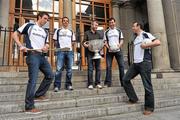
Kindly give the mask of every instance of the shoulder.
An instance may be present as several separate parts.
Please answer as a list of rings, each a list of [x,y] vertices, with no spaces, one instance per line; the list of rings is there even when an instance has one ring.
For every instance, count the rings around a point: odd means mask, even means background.
[[[109,27],[106,31],[105,29],[105,34],[109,33],[107,32],[110,31],[110,28]]]
[[[148,32],[144,32],[142,33],[143,37],[148,38],[150,38],[154,36],[150,33]]]
[[[91,31],[89,30],[87,31],[85,31],[86,36],[87,35],[90,34]]]
[[[117,31],[120,32],[121,32],[121,29],[120,28],[116,28]]]

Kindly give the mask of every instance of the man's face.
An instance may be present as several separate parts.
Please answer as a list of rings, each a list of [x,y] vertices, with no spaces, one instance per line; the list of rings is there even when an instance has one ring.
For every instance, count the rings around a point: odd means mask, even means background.
[[[114,28],[116,24],[114,20],[110,20],[112,21],[109,21],[109,27],[113,29]]]
[[[137,33],[140,28],[141,27],[136,24],[138,23],[134,23],[132,26],[132,31],[135,33]]]
[[[95,32],[96,31],[98,27],[98,23],[97,22],[93,22],[92,24],[92,28]]]
[[[68,27],[69,23],[69,20],[67,18],[63,18],[62,23],[64,27]]]
[[[41,16],[43,17],[39,17],[39,20],[38,20],[42,27],[44,25],[48,22],[49,17],[46,15]]]

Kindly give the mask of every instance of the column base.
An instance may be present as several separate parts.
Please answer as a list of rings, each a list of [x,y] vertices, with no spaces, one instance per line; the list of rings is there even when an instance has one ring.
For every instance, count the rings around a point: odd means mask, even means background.
[[[170,68],[162,69],[157,68],[153,68],[152,71],[153,72],[157,73],[158,72],[166,72],[164,73],[170,72],[174,72],[176,71]]]

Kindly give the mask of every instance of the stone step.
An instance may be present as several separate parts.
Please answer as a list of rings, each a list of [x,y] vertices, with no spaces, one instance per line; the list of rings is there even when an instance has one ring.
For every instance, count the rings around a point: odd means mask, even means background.
[[[180,72],[161,72],[163,73],[157,72],[152,72],[151,76],[153,77],[151,78],[160,78],[158,77],[167,78],[180,78]],[[7,78],[11,77],[16,78],[28,78],[28,72],[0,72],[1,74],[0,73],[0,78]],[[74,76],[72,77],[79,76],[87,76],[87,71],[78,71],[74,70],[72,75]],[[120,73],[116,70],[113,70],[112,74],[114,75],[112,76],[118,76],[119,74]],[[105,77],[106,71],[103,70],[101,73],[103,74],[101,75]],[[62,76],[65,76],[66,72],[64,71],[63,70]],[[39,73],[39,77],[42,77],[43,75],[43,73],[42,75],[40,71]],[[139,74],[135,79],[137,78],[138,79],[140,78]]]
[[[49,101],[43,102],[36,102],[35,105],[39,108],[43,110],[44,110],[51,109],[49,110],[55,109],[59,109],[75,107],[88,106],[90,106],[104,104],[118,103],[123,101],[127,101],[128,98],[127,97],[125,93],[116,93],[114,94],[104,94],[85,96],[81,96],[73,98],[67,98],[53,97],[49,97]],[[1,102],[0,111],[1,114],[5,113],[22,112],[24,108],[24,100],[19,100],[21,101],[14,101],[10,102],[4,101],[6,102]],[[159,100],[161,98],[170,98],[179,96],[180,99],[180,90],[170,90],[168,91],[155,91],[155,96],[156,100]],[[138,93],[139,98],[142,102],[144,98],[144,93],[142,92],[140,93]]]
[[[62,90],[59,92],[54,92],[51,90],[50,89],[47,93],[47,97],[53,99],[69,98],[73,98],[89,96],[97,95],[112,94],[120,93],[124,93],[124,89],[121,87],[109,87],[111,88],[95,89],[91,90],[87,89],[77,89],[73,91]],[[17,101],[24,100],[25,96],[25,92],[9,92],[7,93],[1,93],[0,96],[0,102],[7,101]],[[154,89],[156,92],[156,90],[159,91],[159,90],[162,91],[162,90],[168,93],[171,93],[171,91],[174,91],[173,94],[177,94],[179,92],[180,94],[180,89],[178,88],[168,88],[168,90],[165,86],[165,88],[158,89]],[[139,87],[135,86],[136,93],[137,92],[144,92],[144,88],[143,87]]]
[[[176,88],[180,87],[180,85],[179,78],[174,78],[170,80],[162,79],[152,79],[152,81],[154,89],[160,89],[165,88],[167,89],[172,88]],[[26,88],[27,84],[11,84],[7,85],[0,85],[0,93],[15,92],[19,92],[26,91]],[[85,88],[87,88],[87,81],[83,81],[85,82],[73,82],[73,85],[74,89]],[[142,86],[142,82],[141,80],[137,81],[136,80],[132,80],[133,85],[134,83],[135,88],[136,88],[140,89],[138,87],[144,88],[140,86]],[[119,80],[113,80],[112,82],[112,86],[116,87],[120,86]],[[62,80],[62,88],[61,88],[63,91],[64,87],[64,83]],[[53,84],[52,82],[50,89],[51,91],[53,88]],[[38,82],[37,87],[38,89],[39,84]],[[102,84],[103,86],[103,82],[102,80]]]
[[[159,108],[155,109],[155,111],[152,115],[148,116],[149,117],[143,115],[142,112],[143,111],[129,113],[125,114],[116,115],[104,116],[104,117],[90,118],[85,120],[179,120],[180,116],[180,104],[179,106],[165,107],[167,108],[162,107],[164,108]]]
[[[28,81],[28,78],[20,78],[14,77],[16,78],[11,77],[9,78],[0,78],[0,86],[3,85],[26,85]],[[162,78],[164,79],[158,78],[152,78],[152,82],[159,84],[168,83],[180,83],[180,78]],[[72,82],[74,83],[78,82],[76,83],[81,82],[87,82],[87,76],[74,76],[76,77],[72,78]],[[131,81],[133,82],[131,83],[135,84],[139,84],[140,83],[141,85],[142,81],[141,79],[135,79]],[[112,76],[112,82],[115,81],[119,81],[119,77],[117,76]],[[42,79],[40,78],[38,78],[37,83],[40,83]],[[66,82],[65,81],[65,79],[63,76],[62,78],[62,83]],[[105,79],[101,79],[102,84],[104,80]]]
[[[143,103],[141,102],[140,102],[137,104],[132,105],[122,102],[120,103],[115,103],[98,105],[88,106],[79,107],[69,108],[60,109],[48,110],[44,110],[43,113],[36,115],[32,115],[26,114],[22,112],[12,113],[5,114],[1,114],[0,117],[3,120],[45,120],[87,120],[88,118],[92,118],[108,116],[116,115],[120,115],[129,113],[142,111],[143,107]],[[178,96],[179,97],[167,98],[157,99],[155,103],[156,109],[161,108],[180,105],[180,97]]]

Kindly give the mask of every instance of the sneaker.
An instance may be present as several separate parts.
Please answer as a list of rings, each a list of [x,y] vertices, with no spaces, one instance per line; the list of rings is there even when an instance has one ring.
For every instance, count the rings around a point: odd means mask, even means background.
[[[73,89],[73,87],[72,86],[68,86],[66,90],[68,90],[72,91]]]
[[[93,85],[89,85],[88,88],[89,89],[93,90],[91,89],[93,89]]]
[[[43,101],[49,101],[49,99],[44,96],[39,96],[41,97],[37,97],[33,100],[36,102]]]
[[[59,90],[58,86],[57,88],[56,86],[54,89],[54,92],[58,92]]]
[[[28,114],[39,114],[43,112],[38,109],[34,108],[33,109],[27,110],[25,110],[25,113]]]
[[[102,89],[102,86],[98,84],[97,86],[96,84],[96,88],[101,89]]]

